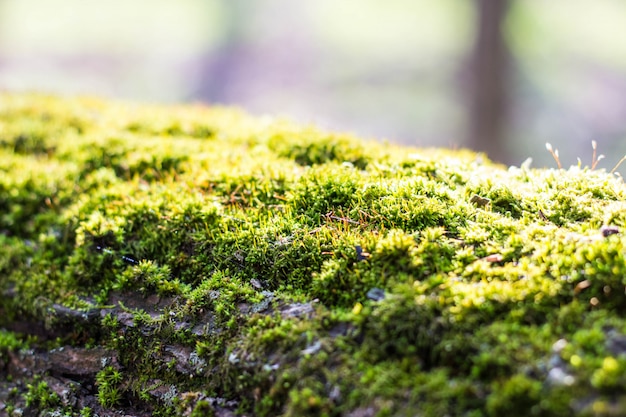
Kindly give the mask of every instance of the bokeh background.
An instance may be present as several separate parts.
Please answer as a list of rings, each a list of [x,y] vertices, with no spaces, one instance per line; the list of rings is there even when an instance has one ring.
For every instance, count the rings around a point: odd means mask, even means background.
[[[0,0],[0,89],[7,91],[37,91],[72,95],[85,94],[152,102],[201,102],[239,106],[256,115],[276,115],[338,131],[418,146],[467,147],[486,152],[496,161],[517,165],[532,156],[534,166],[556,166],[544,145],[549,142],[558,149],[564,166],[573,165],[580,156],[583,165],[591,165],[592,139],[606,158],[598,166],[610,170],[626,152],[626,3],[622,0],[327,0],[106,0]]]

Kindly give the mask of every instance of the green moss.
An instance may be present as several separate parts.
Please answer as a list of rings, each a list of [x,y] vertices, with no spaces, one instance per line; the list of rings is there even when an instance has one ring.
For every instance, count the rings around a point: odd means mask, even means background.
[[[231,109],[182,106],[154,107],[93,100],[4,94],[0,106],[0,285],[0,374],[13,372],[6,364],[27,346],[43,353],[52,346],[103,347],[114,353],[85,384],[99,400],[98,414],[132,405],[155,415],[218,415],[224,410],[260,415],[612,415],[623,414],[626,325],[622,317],[626,308],[624,239],[626,187],[618,177],[587,169],[504,169],[471,152],[401,148],[295,126],[283,121],[254,119]],[[44,382],[16,374],[21,394],[34,409],[61,408],[78,413],[70,404],[60,404]],[[48,341],[22,334],[28,328]]]
[[[54,407],[60,404],[60,399],[57,394],[52,392],[49,387],[47,382],[38,380],[37,380],[30,384],[27,385],[27,391],[24,395],[27,407],[36,407],[40,409],[46,409]]]
[[[13,332],[8,331],[4,330],[0,330],[0,363],[6,362],[11,359],[9,357],[9,352],[16,352],[22,349],[27,348],[28,344],[20,335]]]
[[[107,366],[97,373],[96,382],[98,389],[98,393],[97,395],[99,403],[106,408],[113,408],[120,403],[122,397],[121,386],[123,379],[122,373],[110,366]]]

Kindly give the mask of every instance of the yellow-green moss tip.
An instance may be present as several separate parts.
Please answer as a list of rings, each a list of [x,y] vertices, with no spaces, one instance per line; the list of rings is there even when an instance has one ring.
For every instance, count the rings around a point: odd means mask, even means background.
[[[219,415],[226,410],[247,415],[420,415],[427,416],[626,415],[626,266],[625,255],[626,189],[622,180],[602,171],[578,168],[541,170],[525,167],[505,169],[471,152],[400,148],[268,119],[255,119],[235,110],[197,106],[158,107],[94,100],[6,94],[0,96],[0,375],[5,410],[15,414],[26,408],[76,415],[102,415],[112,410],[159,415]],[[30,369],[24,357],[37,357]],[[72,394],[60,395],[71,382]]]

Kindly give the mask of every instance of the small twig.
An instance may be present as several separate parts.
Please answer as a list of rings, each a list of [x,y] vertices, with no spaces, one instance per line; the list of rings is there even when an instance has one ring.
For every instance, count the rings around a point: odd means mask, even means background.
[[[602,154],[600,155],[599,155],[596,161],[596,166],[598,162],[605,158],[606,157]]]
[[[592,146],[593,150],[592,161],[591,169],[594,170],[600,160],[604,159],[605,156],[601,154],[602,155],[597,156],[597,144],[595,140],[592,140]]]
[[[610,172],[612,174],[614,173],[621,164],[623,162],[626,160],[626,154],[625,156],[620,159],[620,160]]]
[[[360,222],[351,219],[346,217],[342,217],[334,215],[334,211],[333,213],[332,211],[323,216],[331,220],[340,221],[346,223],[354,224],[356,225],[360,225]]]
[[[341,217],[332,215],[327,217],[333,220],[345,222],[357,225],[359,225],[361,224],[357,221],[350,219],[351,218]]]
[[[592,147],[593,151],[592,156],[592,162],[591,169],[593,170],[595,167],[597,163],[596,158],[597,144],[595,140],[592,140]]]
[[[550,143],[546,143],[546,148],[550,153],[556,162],[557,164],[558,169],[562,169],[562,166],[559,158],[558,149],[553,149],[551,144]]]

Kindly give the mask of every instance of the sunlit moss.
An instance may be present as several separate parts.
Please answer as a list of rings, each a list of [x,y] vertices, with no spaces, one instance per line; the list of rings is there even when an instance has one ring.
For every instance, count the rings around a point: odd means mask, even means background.
[[[626,311],[624,237],[626,187],[621,180],[602,171],[576,168],[549,170],[497,166],[469,151],[408,149],[293,125],[285,121],[252,118],[232,109],[185,106],[157,107],[84,99],[64,99],[31,95],[2,95],[0,113],[0,325],[9,330],[24,322],[56,333],[55,346],[103,346],[117,353],[117,365],[104,362],[93,383],[100,406],[111,409],[133,403],[158,414],[209,415],[226,404],[245,415],[530,415],[623,414],[626,326],[622,315]],[[0,374],[10,357],[31,344],[43,351],[50,346],[8,330],[1,332]],[[58,406],[47,386],[24,376],[29,402],[43,410]]]

